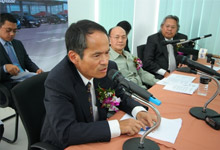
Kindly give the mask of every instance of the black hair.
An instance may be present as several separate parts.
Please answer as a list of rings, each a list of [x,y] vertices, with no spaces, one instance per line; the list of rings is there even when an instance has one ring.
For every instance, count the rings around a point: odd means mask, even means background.
[[[16,18],[12,15],[8,13],[4,13],[0,14],[0,26],[4,25],[5,21],[8,21],[13,23],[17,23],[17,22]]]
[[[131,29],[131,26],[129,22],[124,20],[124,21],[119,22],[117,25],[118,26],[122,27],[126,32],[127,36],[128,35]]]
[[[104,27],[95,22],[88,20],[81,20],[75,23],[72,23],[67,30],[65,34],[65,40],[67,51],[67,53],[71,50],[75,51],[81,58],[82,60],[83,56],[83,53],[84,51],[87,47],[87,43],[86,36],[89,34],[93,34],[95,30],[96,31],[100,31],[106,34],[107,36],[107,32]]]

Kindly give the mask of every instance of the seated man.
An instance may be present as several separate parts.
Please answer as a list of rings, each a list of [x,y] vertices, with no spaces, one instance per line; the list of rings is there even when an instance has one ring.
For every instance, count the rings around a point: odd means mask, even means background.
[[[65,35],[65,39],[67,51],[67,56],[51,70],[45,82],[45,97],[44,102],[46,110],[46,114],[41,133],[41,141],[48,142],[62,149],[72,145],[95,142],[106,142],[115,137],[125,134],[130,136],[136,134],[147,125],[152,126],[154,121],[156,121],[156,116],[146,111],[141,105],[141,104],[127,96],[120,86],[117,85],[107,77],[109,70],[113,69],[117,69],[117,65],[113,62],[109,60],[109,42],[106,30],[100,25],[94,22],[87,20],[82,20],[75,23],[71,24],[67,30]],[[115,104],[104,105],[109,103],[103,99],[113,98],[114,92],[117,97],[120,97],[121,101],[118,108],[135,117],[137,119],[115,120],[107,121],[107,114],[109,109],[109,105],[113,106]],[[105,90],[108,90],[107,95],[102,95]]]
[[[155,75],[156,78],[161,79],[164,77],[168,76],[170,72],[174,71],[176,69],[177,65],[176,63],[177,49],[176,45],[166,44],[168,45],[162,44],[164,40],[172,40],[183,39],[187,39],[187,36],[178,32],[180,26],[178,17],[176,16],[168,15],[170,16],[165,17],[162,23],[161,24],[161,28],[159,32],[148,37],[144,53],[143,69]]]
[[[17,31],[17,21],[12,14],[4,13],[0,15],[0,66],[0,82],[6,86],[9,90],[17,83],[10,78],[13,76],[17,76],[20,71],[24,71],[26,69],[30,72],[32,72],[41,73],[42,71],[36,64],[32,62],[27,53],[21,41],[14,39],[15,36]],[[5,96],[0,92],[0,104],[4,104],[5,98]]]
[[[141,61],[135,57],[130,53],[124,50],[124,48],[126,44],[127,37],[126,33],[124,29],[118,26],[112,28],[109,33],[110,43],[111,47],[110,48],[110,60],[112,60],[116,62],[119,70],[122,74],[124,76],[128,79],[132,81],[143,88],[147,89],[145,85],[149,86],[149,87],[154,85],[159,80],[154,77],[154,75],[148,72],[143,70],[141,66],[142,66]]]

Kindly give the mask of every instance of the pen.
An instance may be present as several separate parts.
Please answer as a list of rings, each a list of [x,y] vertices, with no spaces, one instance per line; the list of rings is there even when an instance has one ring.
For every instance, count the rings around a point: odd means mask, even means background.
[[[144,130],[142,127],[140,131],[145,131],[149,130],[151,127],[146,126],[146,130]]]

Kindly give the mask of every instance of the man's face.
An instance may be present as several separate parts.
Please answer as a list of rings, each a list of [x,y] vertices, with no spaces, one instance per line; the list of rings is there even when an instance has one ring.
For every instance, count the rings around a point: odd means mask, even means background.
[[[166,19],[165,23],[162,25],[161,30],[162,33],[165,38],[170,39],[174,37],[177,32],[177,22],[173,19]]]
[[[127,38],[126,33],[124,29],[120,27],[116,27],[112,29],[110,36],[110,40],[111,48],[117,52],[117,53],[122,54],[122,52],[125,46],[126,46],[126,42]]]
[[[80,56],[73,51],[69,51],[68,55],[69,55],[70,60],[74,63],[76,67],[80,72],[80,73],[88,79],[90,80],[90,79],[94,77],[97,78],[102,78],[106,76],[109,58],[109,43],[107,35],[105,33],[98,31],[96,31],[92,34],[87,35],[87,47],[89,47],[84,50],[83,58],[81,60]]]
[[[16,34],[17,28],[17,27],[16,23],[13,23],[6,20],[4,24],[1,26],[0,27],[0,36],[3,40],[8,41],[12,41],[14,38]]]

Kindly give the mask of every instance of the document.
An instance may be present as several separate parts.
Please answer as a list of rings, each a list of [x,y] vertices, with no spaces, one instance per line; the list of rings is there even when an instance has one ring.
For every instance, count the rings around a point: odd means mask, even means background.
[[[173,119],[167,119],[162,117],[161,119],[161,123],[159,127],[155,130],[147,135],[147,136],[160,140],[168,142],[174,144],[177,137],[180,129],[182,125],[182,120],[181,118]],[[120,119],[122,120],[130,118],[132,118],[133,117],[127,114],[126,114]],[[147,131],[140,131],[139,134],[142,135]]]
[[[172,91],[182,93],[188,94],[192,94],[198,89],[199,85],[198,83],[191,83],[187,84],[181,84],[183,85],[177,84],[170,84],[166,85],[163,89]]]
[[[12,76],[11,79],[15,80],[17,82],[22,82],[22,81],[35,75],[36,75],[36,73],[30,72],[19,72],[17,76]]]
[[[162,79],[163,80],[158,81],[157,84],[165,85],[172,84],[180,84],[180,85],[192,83],[192,82],[196,77],[184,75],[176,74],[171,74],[171,75],[167,77]]]
[[[172,74],[166,78],[163,79],[157,82],[157,84],[165,85],[163,89],[172,91],[186,94],[192,94],[198,89],[199,85],[198,83],[192,83],[192,81],[197,77],[188,76],[186,75]]]

